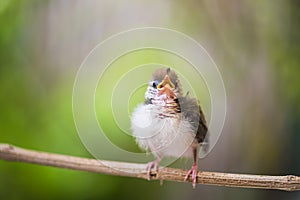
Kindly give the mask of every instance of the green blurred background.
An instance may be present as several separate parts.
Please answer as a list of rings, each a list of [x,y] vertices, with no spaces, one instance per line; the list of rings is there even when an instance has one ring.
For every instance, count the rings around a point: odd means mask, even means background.
[[[77,134],[72,115],[72,91],[76,73],[82,61],[94,46],[113,34],[132,28],[147,26],[156,26],[178,30],[194,38],[204,46],[218,65],[224,80],[228,99],[228,111],[224,130],[216,146],[208,156],[200,161],[200,169],[214,171],[241,173],[281,175],[290,174],[300,175],[299,141],[300,119],[300,11],[300,4],[297,0],[273,1],[269,0],[255,1],[245,0],[241,1],[235,0],[221,1],[217,0],[189,1],[93,1],[65,0],[39,1],[0,0],[0,142],[14,144],[22,147],[77,156],[92,157],[83,146]],[[300,199],[300,193],[296,192],[292,193],[276,191],[232,188],[199,185],[194,191],[190,184],[166,182],[161,186],[156,182],[88,173],[20,163],[11,163],[0,160],[0,199],[135,199],[139,198],[150,199]],[[111,137],[131,149],[137,149],[133,140],[114,137],[112,132]]]

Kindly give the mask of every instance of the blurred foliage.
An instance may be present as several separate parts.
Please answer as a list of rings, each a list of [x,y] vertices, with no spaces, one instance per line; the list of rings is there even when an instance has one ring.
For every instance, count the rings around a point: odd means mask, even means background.
[[[296,1],[292,0],[291,1],[290,11],[287,15],[289,20],[288,25],[289,29],[278,30],[279,34],[276,39],[272,44],[270,50],[272,53],[270,53],[272,62],[277,73],[276,75],[277,77],[279,93],[287,115],[286,118],[286,126],[284,131],[287,133],[286,139],[289,140],[290,145],[289,152],[285,152],[289,154],[290,160],[286,162],[290,173],[294,173],[299,174],[299,168],[300,164],[299,155],[298,141],[300,141],[300,123],[299,125],[300,117],[300,81],[299,77],[300,71],[299,65],[300,61],[300,50],[299,46],[300,42],[300,30],[299,26],[300,14],[298,11],[300,7],[300,3]]]
[[[172,28],[189,34],[206,47],[216,61],[224,78],[228,99],[228,116],[223,134],[213,152],[200,165],[200,169],[218,170],[234,172],[255,173],[300,174],[299,144],[300,116],[300,67],[300,25],[299,2],[294,0],[282,1],[236,1],[176,1],[150,2],[142,1],[129,3],[104,1],[99,3],[73,0],[49,1],[33,1],[0,0],[0,143],[10,143],[23,147],[52,152],[87,157],[91,157],[80,140],[73,121],[72,110],[72,89],[77,70],[87,53],[97,44],[112,34],[131,28],[145,26],[159,26]],[[0,199],[117,199],[185,199],[189,198],[194,199],[254,199],[300,199],[299,194],[289,194],[282,192],[199,186],[196,190],[192,190],[190,184],[166,183],[162,186],[155,182],[87,173],[19,163],[11,163],[0,160]],[[174,68],[187,64],[183,61],[147,50],[120,59],[114,64],[99,83],[96,95],[96,104],[97,117],[107,131],[111,133],[108,137],[119,146],[131,151],[139,151],[132,138],[120,131],[112,120],[112,110],[103,96],[111,96],[113,83],[125,72],[117,70],[120,65],[125,66],[123,70],[130,70],[131,66],[155,61],[163,64],[166,60],[174,63]],[[128,131],[129,123],[128,115],[143,98],[144,87],[140,87],[126,103],[129,111],[125,113],[124,122]],[[206,111],[210,110],[209,97],[202,79],[196,84],[203,85],[194,93],[200,97]],[[146,80],[150,79],[149,74],[143,74]],[[134,60],[130,56],[139,57]],[[187,77],[188,73],[181,76]]]

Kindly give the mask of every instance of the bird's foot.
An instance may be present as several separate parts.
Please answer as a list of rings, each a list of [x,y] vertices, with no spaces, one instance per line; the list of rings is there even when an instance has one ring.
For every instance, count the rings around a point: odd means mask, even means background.
[[[157,159],[157,160],[150,162],[147,164],[147,169],[146,167],[147,171],[147,175],[149,181],[151,178],[151,169],[154,169],[157,173],[158,171],[158,164],[160,160]]]
[[[188,171],[185,177],[184,182],[185,180],[186,182],[191,174],[192,181],[192,185],[195,190],[197,179],[198,166],[194,164],[195,165],[192,165],[191,169]]]

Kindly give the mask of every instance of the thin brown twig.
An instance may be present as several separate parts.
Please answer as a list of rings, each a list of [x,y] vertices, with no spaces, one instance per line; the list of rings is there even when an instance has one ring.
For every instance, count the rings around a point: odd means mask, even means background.
[[[24,149],[7,144],[0,144],[0,159],[11,161],[15,161],[56,167],[61,168],[65,168],[84,171],[121,176],[134,177],[144,179],[148,179],[146,171],[146,164],[140,164],[120,162],[108,161],[84,158],[56,154]],[[245,174],[220,173],[218,172],[208,172],[200,171],[197,176],[197,183],[203,184],[234,187],[251,188],[273,189],[276,190],[295,191],[300,190],[300,177],[292,175],[280,176],[255,175]],[[151,176],[151,180],[161,180],[183,182],[186,172],[185,170],[165,167],[160,169],[159,172],[152,171]]]

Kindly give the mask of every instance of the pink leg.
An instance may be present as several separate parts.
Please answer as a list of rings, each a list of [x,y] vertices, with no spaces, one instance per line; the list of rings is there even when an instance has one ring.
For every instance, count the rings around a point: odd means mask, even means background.
[[[191,168],[187,173],[185,177],[184,182],[185,180],[186,182],[191,174],[193,188],[195,189],[197,181],[198,164],[197,152],[197,148],[194,148],[193,150],[194,162]]]
[[[157,158],[157,159],[153,161],[148,163],[147,166],[147,172],[148,180],[150,180],[151,176],[151,169],[154,169],[157,173],[158,171],[158,165],[161,160],[161,158]]]

